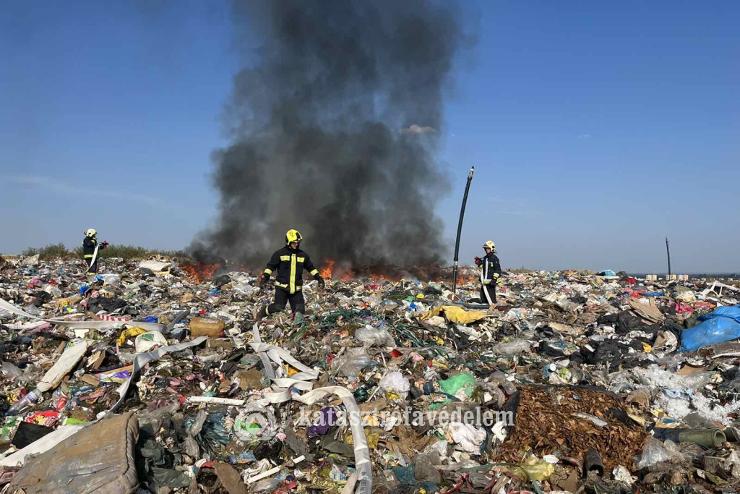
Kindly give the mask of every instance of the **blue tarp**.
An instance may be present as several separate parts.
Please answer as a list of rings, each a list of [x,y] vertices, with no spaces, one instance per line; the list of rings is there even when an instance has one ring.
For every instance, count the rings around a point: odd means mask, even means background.
[[[652,292],[647,292],[643,294],[644,296],[651,297],[660,297],[664,296],[664,292],[662,291],[654,291]]]
[[[609,270],[604,270],[597,274],[600,276],[610,277],[614,277],[617,276],[616,272],[612,270],[608,269]]]
[[[681,351],[695,351],[702,347],[714,344],[721,343],[740,338],[740,305],[720,307],[711,313],[699,317],[701,323],[691,328],[684,330],[681,337],[682,342]]]

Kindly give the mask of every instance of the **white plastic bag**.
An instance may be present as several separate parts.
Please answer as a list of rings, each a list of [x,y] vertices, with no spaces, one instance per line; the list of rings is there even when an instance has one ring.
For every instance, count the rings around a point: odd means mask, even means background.
[[[649,467],[662,462],[679,462],[684,459],[684,455],[673,442],[669,440],[662,442],[653,438],[648,438],[644,445],[641,458],[638,464],[638,469]]]
[[[366,353],[364,348],[360,347],[358,348],[347,348],[346,352],[340,357],[335,360],[333,365],[337,369],[339,373],[351,380],[355,380],[363,369],[375,363],[375,361]]]
[[[447,431],[455,443],[457,448],[472,454],[479,454],[481,445],[486,438],[486,434],[485,430],[460,422],[452,422],[448,424]]]
[[[403,399],[405,399],[410,389],[410,384],[407,378],[399,371],[393,371],[386,374],[380,381],[378,385],[382,390],[395,392]]]
[[[385,328],[375,328],[369,325],[362,328],[358,328],[355,332],[355,339],[367,346],[395,346],[395,341]]]
[[[154,331],[139,334],[135,339],[135,349],[136,353],[147,352],[159,346],[167,346],[167,340],[160,332]]]

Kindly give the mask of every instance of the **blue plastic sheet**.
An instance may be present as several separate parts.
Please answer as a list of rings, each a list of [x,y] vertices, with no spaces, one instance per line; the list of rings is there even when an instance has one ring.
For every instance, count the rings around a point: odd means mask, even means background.
[[[681,339],[681,351],[695,351],[705,346],[729,341],[740,338],[740,305],[721,307],[711,313],[700,317],[701,323],[693,327],[683,331]]]
[[[664,296],[664,292],[662,291],[654,291],[652,292],[648,292],[644,293],[644,296],[651,297],[660,297]]]

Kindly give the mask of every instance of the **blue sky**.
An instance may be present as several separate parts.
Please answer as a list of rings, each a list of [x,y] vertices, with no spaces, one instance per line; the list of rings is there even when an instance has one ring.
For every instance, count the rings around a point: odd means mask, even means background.
[[[452,195],[440,199],[437,212],[446,221],[446,236],[452,244],[467,167],[477,165],[463,232],[461,259],[468,262],[488,237],[496,240],[503,265],[508,267],[621,269],[656,273],[665,269],[664,236],[670,235],[675,272],[740,271],[740,193],[740,36],[740,4],[736,2],[569,2],[462,2],[467,27],[478,39],[459,58],[448,94],[440,160],[450,175]],[[232,76],[244,62],[244,50],[236,50],[227,2],[31,2],[9,1],[0,12],[0,170],[2,178],[0,252],[17,252],[26,247],[58,242],[76,246],[86,227],[95,226],[108,241],[162,248],[181,248],[216,216],[217,195],[210,185],[211,152],[226,143],[220,118],[231,91]]]

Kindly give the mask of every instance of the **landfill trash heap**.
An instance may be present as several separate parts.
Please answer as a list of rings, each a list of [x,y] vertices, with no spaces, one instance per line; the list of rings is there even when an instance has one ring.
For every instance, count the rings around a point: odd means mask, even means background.
[[[0,261],[0,492],[211,493],[341,493],[676,492],[734,492],[740,483],[739,428],[740,292],[736,287],[700,280],[661,282],[575,271],[506,273],[499,279],[497,306],[480,305],[475,270],[464,269],[455,296],[449,280],[392,279],[373,275],[329,279],[324,291],[313,280],[305,285],[307,315],[300,321],[286,311],[254,324],[255,311],[273,295],[257,286],[259,272],[230,271],[169,258],[144,261],[103,260],[103,275],[87,276],[82,262],[46,261],[21,257]]]

